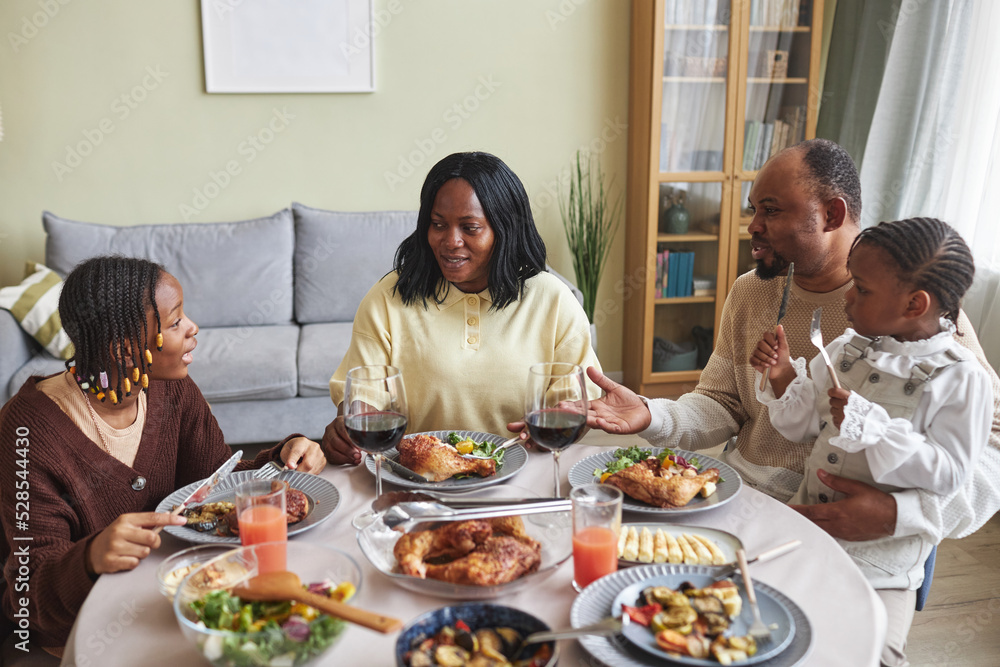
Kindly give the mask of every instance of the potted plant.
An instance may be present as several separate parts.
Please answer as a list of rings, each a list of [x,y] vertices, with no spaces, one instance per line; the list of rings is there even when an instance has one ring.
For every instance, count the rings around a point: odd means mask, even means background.
[[[597,159],[593,156],[584,157],[581,151],[576,152],[575,168],[571,172],[567,195],[560,199],[560,211],[568,243],[572,256],[577,285],[583,295],[583,306],[594,333],[594,319],[598,287],[615,234],[620,223],[622,198],[620,194],[610,202],[610,183],[606,188],[604,175]]]

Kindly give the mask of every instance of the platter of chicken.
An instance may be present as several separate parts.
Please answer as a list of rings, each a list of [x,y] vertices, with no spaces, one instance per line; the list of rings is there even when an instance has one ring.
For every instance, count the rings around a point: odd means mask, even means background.
[[[357,531],[357,540],[363,554],[378,571],[404,589],[444,598],[464,600],[484,600],[520,590],[549,575],[572,554],[572,532],[567,512],[416,524],[407,533],[390,529],[379,519]],[[532,491],[506,485],[477,492],[477,497],[494,497],[500,499],[514,495],[531,496]]]
[[[426,482],[415,481],[395,472],[392,466],[382,465],[382,480],[406,488],[445,491],[465,491],[506,482],[524,467],[527,461],[527,450],[519,443],[494,452],[495,448],[508,439],[499,435],[463,430],[446,430],[406,435],[398,446],[385,452],[385,457],[426,478]],[[375,474],[374,459],[366,457],[365,464],[371,475]]]
[[[716,508],[732,500],[738,493],[742,485],[742,480],[734,469],[715,458],[686,451],[655,448],[630,447],[597,453],[580,460],[570,470],[568,477],[573,488],[592,483],[611,484],[624,492],[623,510],[658,515],[686,515]]]
[[[165,531],[185,541],[197,543],[240,543],[234,503],[236,487],[242,482],[253,479],[254,470],[234,472],[222,479],[205,502],[188,508],[184,513],[189,522],[183,526],[166,526]],[[286,516],[288,536],[293,536],[317,525],[330,517],[340,502],[340,493],[331,483],[317,476],[294,471],[284,471],[271,483],[275,488],[284,487],[286,495]],[[194,482],[166,497],[156,508],[156,512],[170,512],[202,482]]]

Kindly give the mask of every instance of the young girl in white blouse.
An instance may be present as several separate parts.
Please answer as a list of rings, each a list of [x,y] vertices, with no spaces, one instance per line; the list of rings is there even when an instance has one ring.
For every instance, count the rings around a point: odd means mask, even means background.
[[[846,314],[853,327],[826,346],[841,388],[835,388],[821,354],[812,359],[807,372],[805,359],[791,360],[782,327],[765,334],[749,360],[758,373],[770,368],[769,387],[756,395],[768,408],[771,423],[784,437],[796,442],[815,442],[798,492],[789,504],[815,504],[838,500],[843,496],[818,481],[818,469],[868,483],[888,492],[914,487],[947,496],[961,487],[987,442],[994,407],[989,377],[970,352],[953,340],[961,299],[973,281],[974,263],[968,247],[955,230],[937,219],[918,218],[884,223],[864,230],[854,242],[848,262],[854,283],[846,295]],[[934,544],[924,535],[897,535],[870,541],[840,542],[877,589],[917,590],[923,579],[923,564]]]

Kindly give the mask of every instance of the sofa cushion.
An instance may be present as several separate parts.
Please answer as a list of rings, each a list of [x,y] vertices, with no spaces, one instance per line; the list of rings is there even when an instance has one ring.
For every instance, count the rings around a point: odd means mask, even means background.
[[[301,326],[298,355],[299,395],[303,397],[325,396],[329,397],[329,381],[334,372],[339,366],[350,344],[353,326],[353,322],[338,322],[334,323],[310,324]]]
[[[392,269],[393,258],[399,243],[416,229],[417,211],[337,212],[311,208],[294,202],[292,206],[295,223],[295,319],[301,323],[351,322],[362,298],[374,284]]]
[[[188,370],[208,401],[227,401],[288,398],[296,395],[298,380],[296,367],[299,327],[295,325],[273,325],[269,326],[237,327],[202,329],[198,335],[198,345],[193,354],[194,360]]]
[[[30,335],[52,355],[64,359],[69,359],[73,354],[73,345],[62,326],[58,308],[59,297],[63,284],[58,274],[45,266],[34,262],[26,262],[26,279],[18,285],[0,289],[0,307],[8,310],[26,332]]]
[[[47,212],[42,215],[46,235],[46,264],[64,277],[82,260],[98,255],[117,254],[146,258],[161,264],[178,279],[185,291],[185,312],[202,327],[234,326],[289,323],[292,318],[292,262],[294,235],[291,213],[286,209],[269,217],[239,222],[219,223],[187,223],[118,227],[65,220]]]

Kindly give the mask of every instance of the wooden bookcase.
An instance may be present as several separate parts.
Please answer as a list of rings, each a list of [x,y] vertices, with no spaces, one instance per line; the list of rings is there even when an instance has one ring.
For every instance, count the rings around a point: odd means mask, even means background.
[[[649,397],[675,397],[695,387],[717,329],[726,295],[738,275],[751,268],[746,200],[757,170],[773,151],[815,136],[823,0],[633,0],[631,33],[628,186],[626,202],[625,314],[623,367],[625,385]],[[683,274],[664,287],[657,271],[658,253],[674,253]],[[677,211],[669,213],[667,198],[683,194],[690,221],[687,231],[679,234]],[[661,350],[665,341],[671,353],[653,356],[655,338]],[[693,263],[682,256],[693,252]]]

